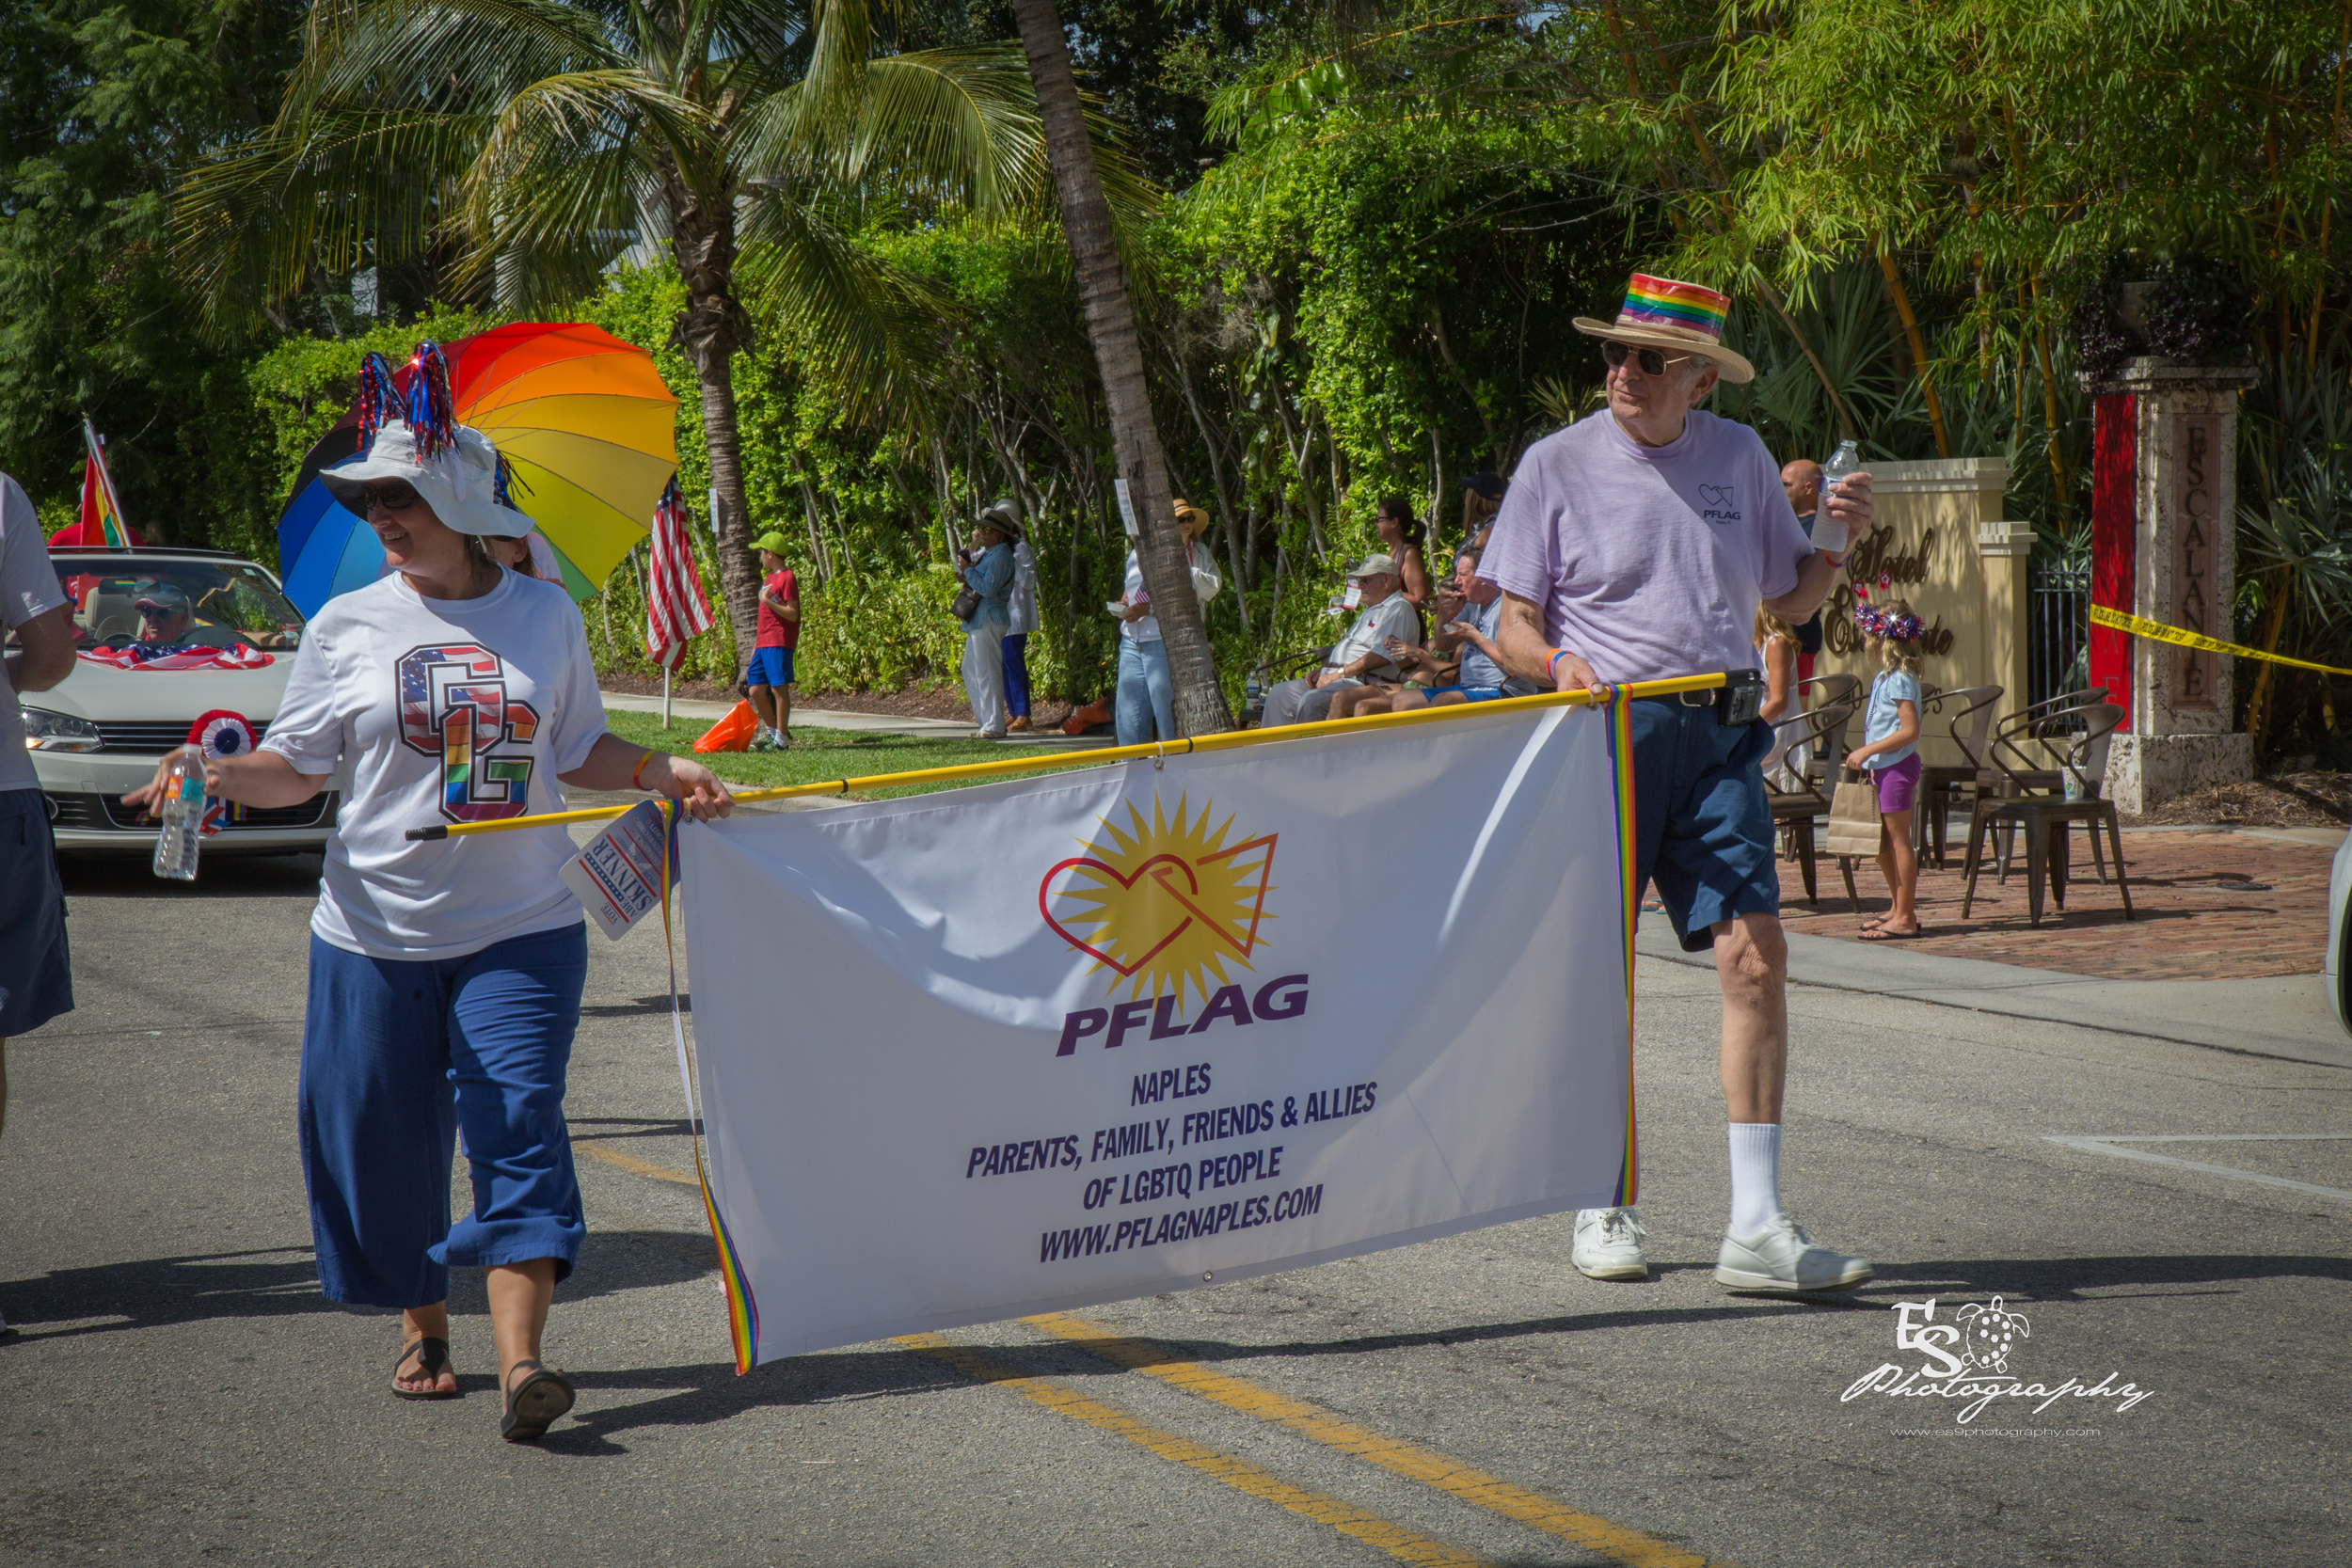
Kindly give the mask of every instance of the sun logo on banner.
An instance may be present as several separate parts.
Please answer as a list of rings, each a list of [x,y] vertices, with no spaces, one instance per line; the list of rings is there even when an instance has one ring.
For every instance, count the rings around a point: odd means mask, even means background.
[[[1064,940],[1112,972],[1111,991],[1127,981],[1130,995],[1177,995],[1196,988],[1203,1000],[1232,979],[1227,966],[1251,970],[1255,953],[1267,943],[1263,931],[1277,835],[1269,833],[1228,846],[1232,817],[1211,829],[1209,804],[1188,822],[1185,799],[1180,797],[1171,824],[1156,796],[1149,826],[1133,801],[1126,831],[1104,817],[1105,841],[1086,845],[1086,852],[1053,865],[1039,884],[1039,902],[1043,920]]]

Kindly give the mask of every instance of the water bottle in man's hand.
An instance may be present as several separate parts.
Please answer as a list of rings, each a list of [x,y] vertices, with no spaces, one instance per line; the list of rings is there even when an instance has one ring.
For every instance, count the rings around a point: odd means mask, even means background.
[[[1822,492],[1818,504],[1811,538],[1814,549],[1834,554],[1842,554],[1848,546],[1848,530],[1844,521],[1833,515],[1828,505],[1831,496],[1837,493],[1846,478],[1862,469],[1856,441],[1849,438],[1842,441],[1822,468]]]
[[[163,821],[152,862],[154,875],[171,879],[193,880],[197,878],[202,822],[205,811],[205,760],[201,752],[190,745],[173,753],[160,812]]]

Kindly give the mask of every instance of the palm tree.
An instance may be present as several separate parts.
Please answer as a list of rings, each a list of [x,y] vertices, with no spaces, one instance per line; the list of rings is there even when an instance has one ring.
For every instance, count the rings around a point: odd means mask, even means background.
[[[861,411],[905,402],[919,381],[923,292],[853,245],[834,221],[853,196],[878,190],[986,219],[1042,203],[1047,170],[1032,89],[1009,45],[884,54],[863,0],[319,0],[306,29],[304,56],[269,131],[195,169],[176,203],[175,257],[218,330],[230,330],[300,288],[312,267],[332,274],[427,254],[449,261],[458,283],[494,287],[501,307],[524,311],[580,298],[615,261],[665,246],[687,293],[672,340],[694,363],[718,511],[722,583],[741,659],[754,644],[757,591],[730,362],[760,319],[791,325]],[[1116,156],[1097,149],[1110,189],[1135,202],[1145,187]]]
[[[1156,433],[1132,303],[1128,294],[1111,208],[1096,166],[1060,21],[1053,0],[1014,0],[1013,5],[1048,145],[1055,182],[1084,311],[1102,378],[1117,463],[1136,514],[1139,563],[1168,657],[1179,724],[1187,736],[1218,733],[1232,728],[1200,609],[1192,587],[1186,543],[1177,523],[1162,445]]]

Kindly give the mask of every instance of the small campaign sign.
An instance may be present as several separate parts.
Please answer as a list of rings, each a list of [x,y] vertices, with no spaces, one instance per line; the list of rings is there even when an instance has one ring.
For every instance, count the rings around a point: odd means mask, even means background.
[[[667,832],[661,811],[653,801],[641,801],[616,819],[561,871],[561,877],[610,939],[617,940],[660,904]],[[677,882],[678,864],[674,853],[668,859],[667,873],[670,886]]]

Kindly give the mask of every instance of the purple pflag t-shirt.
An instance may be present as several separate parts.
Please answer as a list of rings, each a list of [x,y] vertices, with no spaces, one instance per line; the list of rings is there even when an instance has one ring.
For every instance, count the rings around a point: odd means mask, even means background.
[[[1514,471],[1479,572],[1505,591],[1544,606],[1547,637],[1585,659],[1603,683],[1628,683],[1756,666],[1753,624],[1759,602],[1792,591],[1811,546],[1793,514],[1771,455],[1751,428],[1693,409],[1680,436],[1662,447],[1642,447],[1605,411],[1534,444]]]

